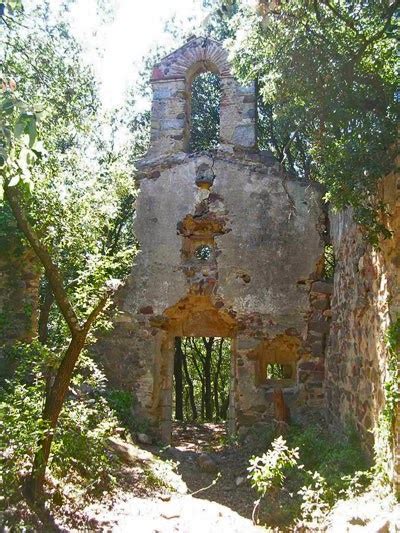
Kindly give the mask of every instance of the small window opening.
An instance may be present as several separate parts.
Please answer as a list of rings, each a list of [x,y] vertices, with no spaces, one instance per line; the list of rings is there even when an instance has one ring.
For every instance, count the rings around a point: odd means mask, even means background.
[[[289,364],[288,365],[276,363],[268,363],[266,369],[266,380],[275,380],[294,379],[294,372],[293,365]]]
[[[206,72],[198,75],[193,79],[191,90],[191,110],[189,152],[193,153],[213,149],[219,144],[221,86],[219,75],[210,72]]]
[[[203,261],[207,261],[211,258],[212,252],[212,248],[208,245],[201,245],[195,250],[194,254],[196,258]]]

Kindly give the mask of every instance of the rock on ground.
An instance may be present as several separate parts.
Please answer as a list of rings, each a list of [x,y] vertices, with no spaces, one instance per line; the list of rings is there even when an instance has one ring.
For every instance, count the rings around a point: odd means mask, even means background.
[[[332,510],[328,518],[328,524],[327,531],[330,533],[355,533],[359,531],[366,533],[396,533],[400,532],[400,504],[395,502],[394,497],[388,494],[386,497],[372,490],[358,497],[347,500],[342,500],[337,503]]]
[[[200,469],[204,472],[213,474],[218,472],[218,468],[214,460],[208,454],[204,453],[201,453],[197,458],[197,463]]]

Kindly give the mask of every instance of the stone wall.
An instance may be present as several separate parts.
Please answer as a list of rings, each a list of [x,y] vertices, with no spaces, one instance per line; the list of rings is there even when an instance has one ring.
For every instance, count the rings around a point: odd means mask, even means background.
[[[393,233],[393,238],[381,242],[379,251],[367,244],[360,228],[353,223],[350,211],[331,216],[331,229],[336,259],[336,266],[332,304],[332,320],[329,350],[327,356],[326,394],[327,399],[328,419],[338,426],[343,427],[347,424],[355,425],[363,441],[365,448],[372,453],[375,444],[378,421],[385,402],[384,382],[386,378],[388,353],[385,338],[389,326],[400,314],[400,180],[395,176],[389,176],[383,184],[381,194],[389,209],[390,214],[385,221]],[[392,476],[397,468],[397,483],[399,483],[399,436],[397,432],[397,449],[394,445],[392,464],[388,466]],[[399,422],[397,418],[397,430],[399,429]]]
[[[40,273],[33,252],[22,243],[20,238],[16,233],[16,229],[11,227],[15,232],[0,237],[0,377],[6,375],[9,369],[3,358],[4,347],[17,341],[30,342],[37,331],[37,317]]]
[[[258,151],[255,145],[255,84],[242,88],[230,74],[226,53],[219,44],[209,39],[192,39],[186,45],[163,60],[154,70],[151,144],[148,153],[139,166],[140,193],[137,202],[135,230],[141,249],[128,282],[118,295],[114,330],[97,344],[95,350],[105,367],[112,384],[135,392],[138,412],[157,422],[165,441],[169,439],[171,428],[174,336],[218,336],[232,338],[230,427],[251,425],[274,415],[272,392],[275,387],[282,387],[293,418],[301,416],[303,411],[321,407],[323,403],[324,349],[329,323],[328,313],[330,286],[320,281],[325,216],[321,207],[321,194],[317,186],[288,176],[270,154]],[[187,152],[188,120],[190,116],[190,84],[194,74],[208,69],[221,75],[220,144],[216,150],[192,154]],[[266,380],[266,364],[284,364],[293,369],[289,381],[276,383]],[[206,259],[199,256],[200,249],[207,249]]]

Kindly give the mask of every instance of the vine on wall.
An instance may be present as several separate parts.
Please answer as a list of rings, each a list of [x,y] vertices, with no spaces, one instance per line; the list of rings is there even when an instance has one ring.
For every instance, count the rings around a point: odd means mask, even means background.
[[[388,354],[386,376],[384,381],[385,399],[385,405],[380,415],[378,423],[375,448],[376,464],[377,472],[387,480],[387,475],[388,465],[391,465],[392,461],[395,419],[398,402],[400,401],[400,387],[399,383],[400,375],[399,369],[400,363],[400,315],[388,328],[386,334],[386,343]]]

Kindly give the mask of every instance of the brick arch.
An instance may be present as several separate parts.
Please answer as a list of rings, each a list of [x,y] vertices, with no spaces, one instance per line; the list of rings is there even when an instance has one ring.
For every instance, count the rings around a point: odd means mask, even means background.
[[[152,81],[173,80],[185,80],[190,83],[194,76],[202,72],[210,71],[222,77],[232,76],[229,65],[227,52],[220,43],[209,38],[203,37],[190,39],[186,44],[163,59],[154,67],[152,75]]]

